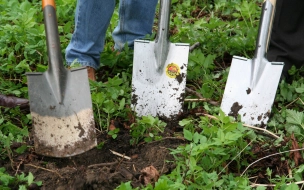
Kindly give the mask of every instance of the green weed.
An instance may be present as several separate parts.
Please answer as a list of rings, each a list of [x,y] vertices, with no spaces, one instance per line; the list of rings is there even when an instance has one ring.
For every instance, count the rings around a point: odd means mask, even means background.
[[[26,190],[30,187],[28,186],[36,186],[38,187],[42,185],[42,181],[38,181],[36,182],[35,183],[33,174],[30,171],[29,174],[27,176],[23,173],[14,177],[13,177],[6,173],[6,171],[4,167],[0,168],[0,188],[4,190],[9,190],[13,188],[14,190],[17,186],[19,190]]]
[[[200,46],[190,54],[189,58],[187,78],[187,87],[197,92],[203,97],[217,101],[221,100],[229,69],[229,63],[226,59],[234,55],[252,58],[254,52],[262,0],[247,1],[239,0],[173,0],[170,27],[170,41],[175,42],[193,43],[200,42]],[[248,142],[255,141],[266,147],[271,145],[271,141],[263,136],[257,135],[246,128],[240,123],[234,123],[220,111],[219,106],[214,106],[207,103],[194,102],[187,105],[190,110],[200,107],[217,119],[212,121],[211,118],[190,116],[180,121],[179,125],[183,127],[183,134],[188,143],[170,151],[175,158],[176,167],[170,174],[162,175],[153,188],[151,184],[140,189],[250,189],[249,176],[239,176],[241,170],[248,165],[245,155],[253,157],[250,146]],[[41,72],[46,71],[48,62],[41,4],[39,0],[24,1],[14,0],[1,0],[0,5],[0,93],[28,98],[27,80],[24,72]],[[90,82],[95,121],[101,131],[105,131],[114,139],[118,136],[119,129],[107,131],[111,120],[130,121],[129,115],[134,115],[130,108],[131,78],[133,51],[127,47],[119,54],[113,50],[114,43],[111,36],[118,19],[118,12],[116,8],[107,33],[105,47],[101,57],[101,67],[99,71],[103,71],[103,76],[99,76],[102,82]],[[303,69],[297,69],[293,67],[289,72],[293,77],[293,82],[282,81],[279,86],[272,112],[272,116],[267,129],[280,135],[281,139],[275,141],[275,145],[282,151],[289,149],[290,144],[279,146],[283,138],[287,138],[293,134],[299,143],[303,143],[304,111],[303,94],[304,90]],[[14,154],[24,152],[29,147],[23,146],[14,151],[10,147],[14,142],[23,143],[28,136],[28,129],[31,124],[31,117],[23,112],[22,108],[0,108],[0,159],[6,159]],[[161,139],[166,123],[156,118],[149,116],[144,116],[131,125],[131,144],[136,144],[142,141],[149,142]],[[74,12],[77,1],[71,0],[56,0],[56,6],[62,53],[64,58],[65,49],[71,38],[74,27]],[[303,173],[303,165],[295,166],[294,161],[284,154],[281,158],[290,161],[293,178],[289,178],[285,176],[274,176],[270,168],[266,171],[269,182],[275,184],[277,189],[298,189],[294,182],[287,186],[286,183],[301,181]],[[20,189],[25,189],[35,181],[32,174],[25,175],[11,176],[1,167],[0,172],[1,190],[13,186]],[[132,189],[130,181],[121,185],[118,189]],[[232,161],[235,167],[235,171],[226,172],[227,168]],[[105,142],[101,142],[97,148],[102,148]],[[154,40],[155,33],[147,38]],[[196,98],[189,93],[188,97]],[[261,186],[256,189],[266,189]],[[254,172],[250,170],[249,175]]]
[[[154,140],[159,140],[162,138],[161,133],[163,133],[166,125],[168,125],[166,123],[158,119],[151,116],[144,116],[140,119],[136,119],[138,120],[130,126],[131,130],[130,132],[131,134],[132,139],[130,140],[130,144],[132,145],[137,144],[142,140],[144,140],[146,142],[150,142]]]
[[[130,88],[130,84],[128,76],[125,72],[112,78],[108,78],[108,80],[106,83],[96,82],[91,82],[92,100],[94,107],[95,121],[99,126],[101,130],[107,129],[110,123],[110,119],[115,119],[116,117],[125,118],[127,117],[127,113],[131,111],[126,108],[126,104],[130,105],[130,99],[129,95],[131,90]]]

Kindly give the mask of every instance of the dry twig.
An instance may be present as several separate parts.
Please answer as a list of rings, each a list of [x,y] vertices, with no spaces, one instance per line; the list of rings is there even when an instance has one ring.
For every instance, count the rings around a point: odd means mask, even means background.
[[[35,168],[40,169],[51,172],[57,174],[60,178],[64,178],[57,172],[58,171],[52,170],[38,166],[31,164],[26,164],[24,165],[30,166]]]
[[[245,124],[243,124],[243,126],[247,126],[246,127],[258,130],[265,132],[278,139],[280,138],[280,137],[270,131],[266,130],[268,129],[262,128],[261,128],[249,125]]]
[[[273,184],[258,184],[254,183],[249,186],[254,187],[260,187],[258,186],[265,187],[274,187],[277,185]],[[299,182],[294,182],[294,184],[299,185],[300,184],[304,184],[304,181],[297,181]],[[285,185],[290,185],[293,183],[288,183]]]
[[[202,96],[201,94],[187,87],[185,88],[186,92],[187,92],[198,97],[198,99],[185,99],[185,101],[190,101],[188,102],[193,101],[203,101],[207,102],[212,105],[217,106],[219,105],[219,102],[214,101],[203,97]]]
[[[87,167],[90,168],[98,167],[105,166],[110,166],[114,165],[118,163],[116,160],[115,162],[103,163],[96,164],[90,165]]]
[[[219,175],[234,161],[247,147],[254,141],[250,141],[242,150],[243,151],[241,151],[227,164],[218,175]]]
[[[194,43],[191,47],[190,45],[189,52],[191,52],[195,49],[201,45],[199,44],[201,43],[198,42]]]
[[[302,149],[297,149],[285,151],[277,153],[271,154],[267,156],[261,158],[248,165],[246,169],[245,169],[241,175],[242,177],[244,174],[249,168],[250,167],[254,164],[264,159],[274,156],[290,152],[294,152],[302,150],[304,150],[304,148],[300,148]]]
[[[129,157],[114,151],[110,150],[112,154],[119,156],[128,160],[131,160],[131,158]]]

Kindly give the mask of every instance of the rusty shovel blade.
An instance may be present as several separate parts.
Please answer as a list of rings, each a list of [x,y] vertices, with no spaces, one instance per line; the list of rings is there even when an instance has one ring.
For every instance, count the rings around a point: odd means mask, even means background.
[[[47,45],[49,60],[49,67],[47,71],[42,73],[27,73],[28,83],[28,88],[32,120],[35,151],[39,154],[52,157],[70,157],[84,152],[96,146],[95,128],[89,82],[86,68],[82,68],[71,70],[64,68],[60,49],[60,45],[54,0],[43,0],[43,8],[47,41]]]

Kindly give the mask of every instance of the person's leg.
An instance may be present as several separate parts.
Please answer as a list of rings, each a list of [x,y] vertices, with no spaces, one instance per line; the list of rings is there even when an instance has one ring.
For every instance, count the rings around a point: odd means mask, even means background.
[[[106,32],[115,7],[115,0],[78,0],[76,9],[75,18],[75,29],[70,42],[66,50],[66,61],[69,66],[75,60],[82,65],[91,67],[88,71],[93,70],[98,68],[100,64],[100,55],[103,50]]]
[[[276,11],[273,26],[269,48],[267,55],[268,60],[271,61],[283,62],[285,63],[282,74],[284,78],[288,77],[288,71],[294,64],[298,68],[304,64],[304,10],[304,0],[277,0]]]
[[[115,50],[122,50],[126,42],[131,49],[134,44],[134,40],[137,39],[144,38],[147,34],[151,34],[154,21],[155,13],[156,6],[159,0],[120,0],[119,11],[119,21],[118,25],[113,32],[113,38],[115,42]]]

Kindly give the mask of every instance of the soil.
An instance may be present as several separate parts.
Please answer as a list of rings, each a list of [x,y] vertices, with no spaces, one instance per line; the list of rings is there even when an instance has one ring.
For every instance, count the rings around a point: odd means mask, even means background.
[[[114,189],[124,182],[131,181],[132,187],[140,187],[147,183],[152,183],[157,180],[157,177],[164,174],[169,174],[175,167],[174,159],[169,149],[173,149],[188,142],[183,138],[173,137],[173,133],[177,134],[182,131],[176,122],[169,122],[165,131],[162,135],[162,140],[149,143],[141,142],[135,146],[130,145],[130,132],[128,128],[122,125],[117,124],[113,127],[119,127],[120,131],[116,139],[113,139],[105,133],[98,132],[97,140],[99,145],[103,143],[103,147],[97,148],[97,147],[79,155],[67,158],[55,158],[47,157],[36,154],[34,148],[30,148],[23,154],[16,154],[10,159],[0,160],[0,167],[4,166],[9,174],[12,175],[31,172],[35,177],[35,181],[42,181],[43,185],[39,187],[32,184],[29,189],[34,190],[50,190],[103,190]],[[272,170],[272,177],[279,176],[287,176],[291,167],[289,162],[281,159],[281,155],[266,157],[276,153],[280,150],[274,145],[252,144],[252,155],[244,155],[243,159],[252,164],[260,158],[266,158],[259,161],[248,168],[238,168],[236,161],[232,161],[226,171],[228,173],[233,173],[238,176],[243,172],[250,176],[254,176],[251,181],[257,184],[271,184],[265,172],[268,168]],[[285,146],[292,140],[291,150],[300,148],[294,136],[290,138],[286,138],[280,146]],[[302,156],[297,152],[290,154],[290,158],[294,160],[296,167],[304,162]],[[33,139],[31,136],[27,142],[27,146],[34,147]],[[11,146],[12,151],[23,145],[20,143],[16,143]],[[130,160],[112,153],[116,152],[131,158]],[[203,112],[202,108],[191,111],[194,112]],[[18,185],[10,188],[18,190]],[[154,178],[147,179],[152,173]],[[194,114],[189,112],[188,114]]]
[[[168,128],[163,135],[162,140],[149,143],[143,142],[135,146],[130,146],[130,137],[128,129],[121,128],[117,138],[113,139],[105,133],[99,133],[98,138],[98,144],[104,142],[103,148],[94,148],[79,155],[67,158],[56,158],[46,157],[36,154],[33,149],[21,155],[16,154],[12,159],[13,163],[8,160],[0,161],[0,165],[4,165],[8,172],[12,175],[31,172],[35,177],[35,181],[42,181],[43,185],[40,187],[35,186],[31,189],[37,189],[46,190],[50,189],[55,190],[79,190],[83,189],[87,190],[96,189],[101,190],[114,189],[123,182],[131,181],[132,187],[138,187],[143,185],[145,181],[143,174],[149,169],[154,167],[160,175],[170,173],[175,167],[174,162],[166,162],[173,161],[173,157],[170,153],[169,148],[174,148],[186,142],[183,138],[170,137],[170,131]],[[123,158],[112,153],[111,150],[131,158],[130,160]],[[17,143],[16,145],[11,145],[13,150],[22,145]],[[28,145],[33,146],[33,142],[29,140]]]
[[[236,119],[237,119],[237,117],[239,113],[238,113],[240,109],[242,109],[243,106],[241,104],[240,106],[238,102],[237,102],[233,103],[233,104],[231,108],[231,112],[227,115],[232,116]]]

